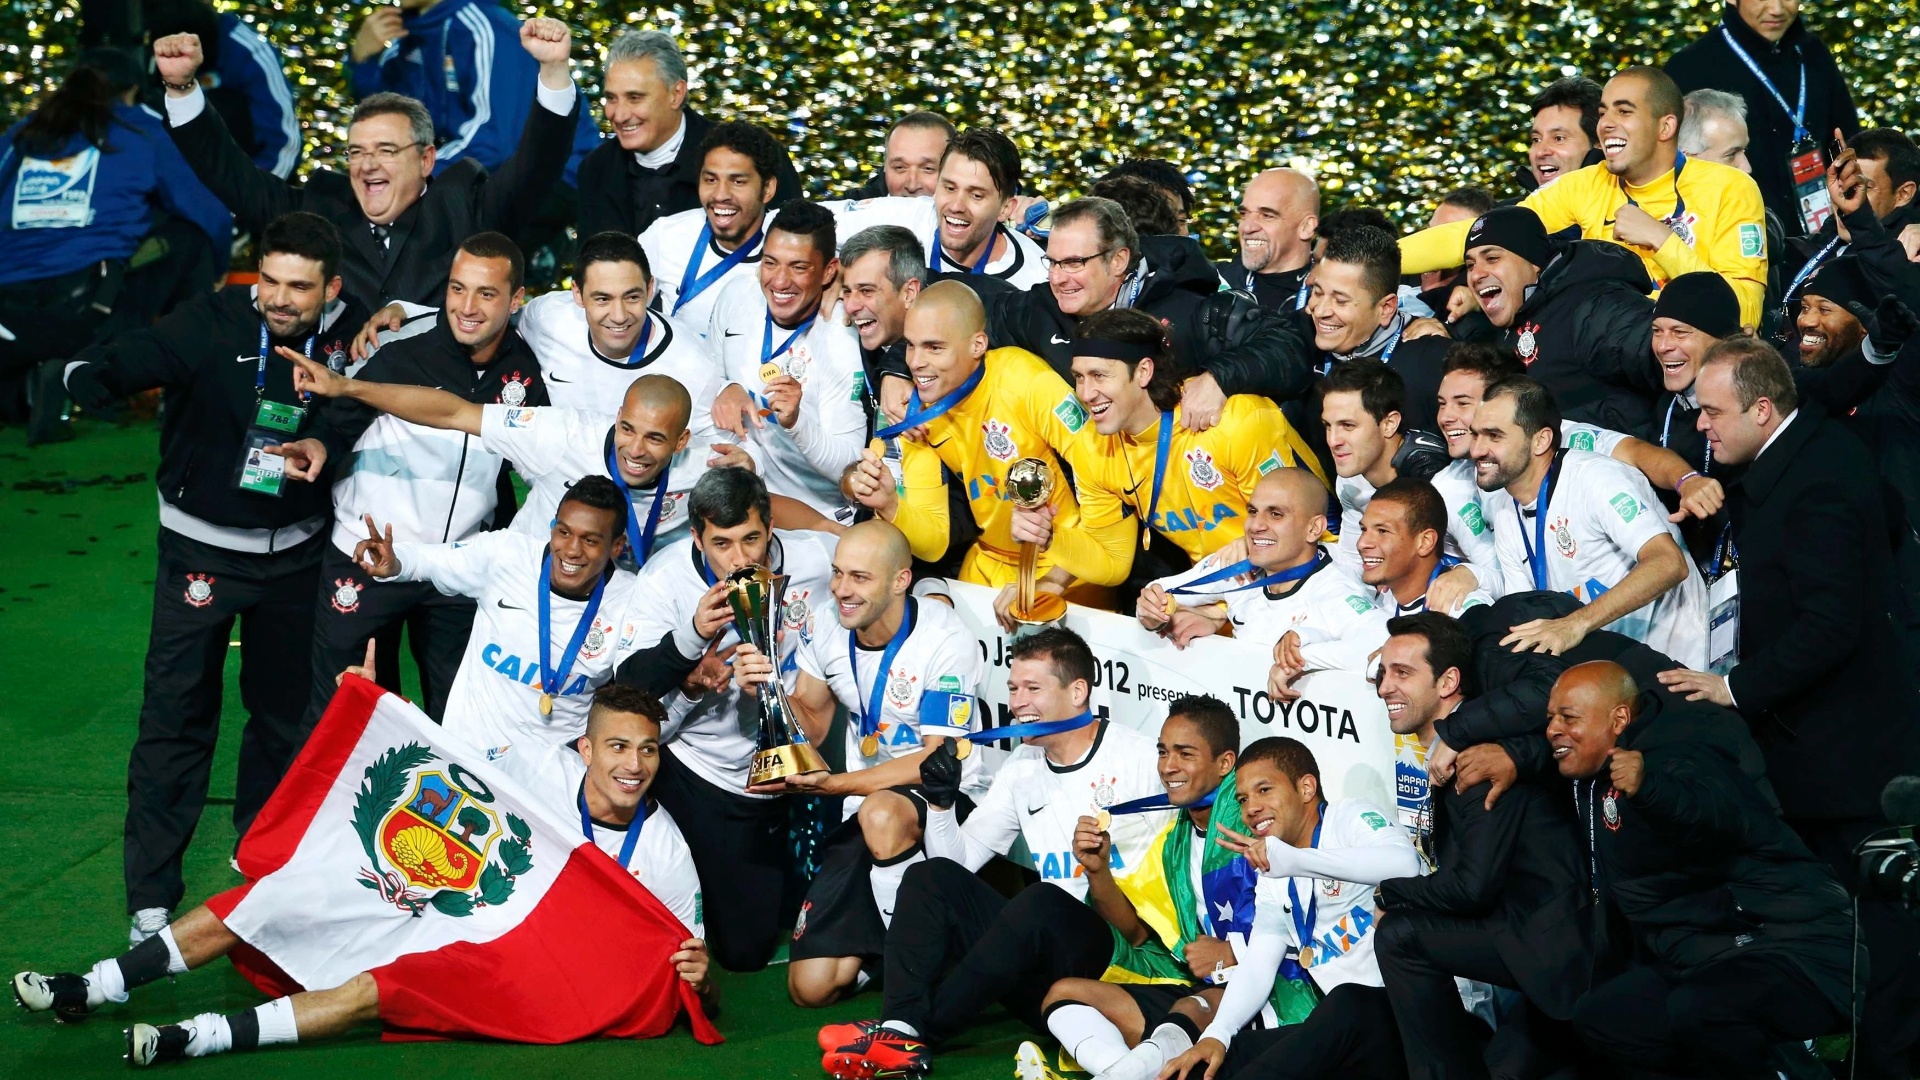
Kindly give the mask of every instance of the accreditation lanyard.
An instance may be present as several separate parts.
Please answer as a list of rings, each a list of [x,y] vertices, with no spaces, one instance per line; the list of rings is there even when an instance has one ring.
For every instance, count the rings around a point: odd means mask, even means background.
[[[1673,184],[1675,203],[1674,211],[1663,221],[1670,226],[1685,219],[1686,204],[1679,188],[1679,181],[1687,161],[1685,153],[1677,153],[1673,173]],[[1621,177],[1618,183],[1628,205],[1639,206],[1637,202],[1630,193],[1625,178]]]
[[[1800,289],[1813,274],[1831,257],[1837,257],[1845,253],[1849,245],[1844,245],[1837,234],[1811,258],[1803,266],[1796,274],[1782,295],[1783,314],[1790,313],[1790,306]]]
[[[1542,591],[1550,590],[1546,560],[1546,521],[1552,492],[1561,459],[1557,454],[1542,482],[1535,505],[1533,539],[1529,543],[1525,519],[1518,502],[1513,502],[1521,540],[1527,556],[1535,588]]]
[[[1805,126],[1807,86],[1808,82],[1803,57],[1800,64],[1797,108],[1789,107],[1784,97],[1755,61],[1737,41],[1726,26],[1722,25],[1720,32],[1730,49],[1745,65],[1794,123],[1794,143],[1809,137],[1810,133]]]
[[[963,737],[974,743],[989,743],[1008,739],[1037,738],[1078,729],[1094,722],[1095,718],[1091,710],[1068,719],[1055,721],[1038,721],[1018,723],[966,733]]]
[[[1251,570],[1250,561],[1242,560],[1217,570],[1185,584],[1170,588],[1167,592],[1177,595],[1225,596],[1234,593],[1294,582],[1306,578],[1327,562],[1317,550],[1314,557],[1299,565],[1266,576],[1252,582],[1227,589],[1202,591],[1199,587],[1244,574]]]
[[[296,432],[307,410],[305,405],[292,405],[268,401],[265,397],[266,370],[270,343],[269,332],[263,318],[259,332],[259,353],[256,370],[255,397],[256,414],[254,421],[255,426],[291,433]],[[312,358],[317,336],[316,332],[307,338],[302,351],[308,359]],[[302,402],[310,400],[310,393],[302,391],[300,395]]]
[[[1406,321],[1401,320],[1377,358],[1384,365],[1390,363],[1392,357],[1403,339]],[[1329,374],[1340,357],[1329,355],[1322,365],[1321,374]],[[1350,354],[1349,359],[1353,356],[1363,354]]]
[[[1296,932],[1296,939],[1301,966],[1311,967],[1313,951],[1312,947],[1313,935],[1317,920],[1317,891],[1310,892],[1310,902],[1303,906],[1297,894],[1297,878],[1289,877],[1288,888],[1292,918]],[[1309,847],[1317,849],[1325,821],[1327,805],[1323,800],[1319,805],[1319,818],[1316,822]]]
[[[874,434],[879,438],[889,439],[927,423],[949,411],[967,397],[980,385],[985,373],[985,362],[984,358],[961,385],[929,406],[921,407],[917,391],[909,398],[907,414],[901,422],[881,429]]]
[[[662,464],[659,477],[654,486],[653,500],[643,529],[633,507],[631,490],[618,467],[614,449],[610,446],[607,452],[607,472],[621,492],[627,508],[626,525],[629,547],[637,568],[644,565],[651,552],[668,495],[670,460]]]
[[[969,275],[985,274],[1000,234],[1000,227],[996,224],[986,243],[985,249],[979,259],[970,267],[965,268]],[[948,258],[943,251],[936,228],[932,249],[930,265],[936,273],[944,261],[954,262],[956,266],[964,265]]]
[[[1310,292],[1310,276],[1315,264],[1311,258],[1307,266],[1302,272],[1301,280],[1294,297],[1294,307],[1296,311],[1303,310]],[[1251,275],[1249,281],[1249,292],[1251,289]]]
[[[913,630],[912,610],[910,606],[902,615],[901,622],[882,653],[873,687],[862,697],[860,692],[859,659],[857,632],[848,631],[848,654],[851,677],[854,683],[856,700],[864,700],[866,708],[858,716],[860,734],[864,738],[875,735],[879,728],[883,697],[891,666]]]
[[[542,690],[541,709],[543,715],[550,715],[553,697],[559,693],[594,623],[609,573],[602,573],[595,583],[584,610],[563,653],[557,671],[551,660],[552,555],[550,551],[543,558],[540,571],[538,600],[540,668]]]
[[[623,870],[630,868],[630,864],[647,816],[646,804],[643,798],[627,828],[618,857],[618,861]],[[590,843],[595,842],[593,823],[588,811],[585,796],[583,780],[578,802],[583,833]]]
[[[1142,543],[1143,550],[1150,548],[1153,531],[1153,523],[1162,492],[1164,477],[1170,455],[1171,436],[1174,424],[1174,416],[1171,410],[1161,411],[1155,454],[1154,469]]]
[[[1671,426],[1675,410],[1681,400],[1679,394],[1675,394],[1670,400],[1667,408],[1660,438],[1660,444],[1662,448],[1668,448]],[[1702,459],[1701,473],[1704,477],[1710,473],[1712,456],[1710,446]]]
[[[670,314],[676,314],[691,300],[723,277],[736,266],[741,264],[760,243],[763,234],[759,230],[732,252],[727,254],[713,267],[699,274],[699,267],[713,238],[711,223],[706,223],[702,228],[682,276],[683,285]]]

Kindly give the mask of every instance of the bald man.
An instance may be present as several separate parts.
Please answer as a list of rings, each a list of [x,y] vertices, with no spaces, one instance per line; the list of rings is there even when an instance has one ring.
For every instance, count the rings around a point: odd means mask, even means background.
[[[1291,312],[1304,305],[1304,281],[1310,265],[1311,246],[1319,223],[1320,194],[1313,177],[1292,168],[1274,168],[1257,173],[1246,185],[1239,207],[1238,258],[1219,265],[1219,274],[1230,286],[1250,292],[1266,311]]]
[[[848,709],[842,773],[806,773],[750,791],[841,796],[844,821],[821,848],[821,870],[812,883],[789,949],[788,994],[802,1007],[827,1006],[865,987],[879,967],[901,879],[910,865],[926,858],[920,846],[928,808],[918,787],[920,762],[932,749],[979,726],[979,712],[973,705],[984,667],[973,636],[946,603],[911,596],[910,552],[905,536],[890,523],[870,519],[844,532],[834,552],[829,599],[817,607],[809,625],[818,629],[803,638],[795,655],[800,672],[788,696],[810,740],[821,745],[828,734],[837,703]],[[747,644],[733,656],[733,679],[742,689],[772,680],[774,664]],[[959,806],[963,818],[988,785],[981,755],[969,755],[964,761]]]
[[[1547,737],[1558,774],[1570,782],[1595,896],[1630,926],[1634,941],[1612,943],[1619,954],[1633,953],[1639,964],[1588,992],[1575,1007],[1574,1024],[1591,1054],[1656,1073],[1729,1077],[1798,1073],[1777,1055],[1777,1046],[1847,1031],[1856,958],[1848,894],[1773,811],[1760,789],[1741,770],[1722,726],[1705,731],[1706,715],[1669,706],[1641,690],[1624,667],[1607,660],[1574,665],[1558,677],[1549,699]],[[1863,949],[1858,957],[1861,986],[1867,971]]]
[[[968,506],[981,535],[962,559],[959,579],[1000,589],[1014,588],[1020,559],[1006,480],[1010,465],[1024,457],[1045,460],[1056,479],[1047,505],[1054,530],[1078,528],[1079,508],[1058,462],[1070,458],[1078,443],[1093,436],[1090,417],[1072,389],[1039,356],[1015,347],[988,350],[985,309],[974,292],[959,282],[940,282],[926,288],[906,315],[907,364],[915,386],[906,421],[878,432],[889,447],[884,457],[869,448],[846,479],[853,498],[905,532],[914,558],[935,563],[945,556],[952,537],[947,498],[948,483],[964,483]],[[1134,540],[1131,535],[1106,541],[1124,547],[1103,548],[1111,558],[1089,566],[1059,563],[1077,582],[1063,591],[1068,599],[1097,606],[1124,576]],[[1037,569],[1043,578],[1054,564],[1043,551]],[[1063,588],[1047,582],[1042,590]]]
[[[1136,613],[1144,628],[1168,637],[1181,649],[1200,637],[1221,633],[1231,624],[1233,637],[1274,649],[1268,691],[1287,701],[1299,695],[1290,685],[1304,672],[1329,667],[1363,670],[1365,657],[1385,641],[1387,612],[1375,604],[1375,590],[1339,563],[1319,541],[1326,529],[1327,487],[1306,468],[1282,468],[1263,476],[1250,495],[1245,531],[1246,559],[1229,563],[1230,548],[1202,560],[1192,570],[1153,582],[1140,593]]]

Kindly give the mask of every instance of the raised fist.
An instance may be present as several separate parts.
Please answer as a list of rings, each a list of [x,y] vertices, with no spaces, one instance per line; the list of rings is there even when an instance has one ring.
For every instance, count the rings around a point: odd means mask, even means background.
[[[199,68],[203,62],[203,52],[199,37],[190,33],[181,33],[158,38],[153,45],[156,68],[163,82],[177,86],[187,85],[194,82]]]

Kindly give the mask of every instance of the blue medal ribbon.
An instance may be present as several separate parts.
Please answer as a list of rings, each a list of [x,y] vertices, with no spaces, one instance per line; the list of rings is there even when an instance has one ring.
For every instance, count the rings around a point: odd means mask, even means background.
[[[878,673],[873,686],[864,698],[866,709],[857,716],[860,733],[863,738],[874,734],[878,731],[884,692],[891,666],[913,630],[912,608],[903,613],[900,624],[882,653]],[[851,676],[855,687],[856,698],[860,698],[858,662],[858,642],[856,632],[849,630],[848,635],[848,652]]]
[[[705,253],[713,238],[710,222],[704,224],[682,276],[682,288],[669,314],[675,314],[690,301],[744,261],[760,242],[763,232],[758,230],[735,250],[722,258],[715,266],[696,276]]]
[[[1164,793],[1138,798],[1106,807],[1108,813],[1115,816],[1150,812],[1169,809],[1190,810],[1205,809],[1213,806],[1219,794],[1219,789],[1217,788],[1198,800],[1185,806],[1175,806],[1168,795]]]
[[[644,797],[636,810],[634,818],[628,825],[618,858],[618,862],[622,869],[628,869],[647,816],[646,804]],[[584,788],[585,783],[584,778],[578,800],[583,833],[590,843],[594,843],[593,823],[588,811]]]
[[[543,557],[540,574],[538,608],[539,621],[540,673],[542,691],[550,696],[558,696],[592,626],[601,601],[608,574],[603,573],[596,581],[585,608],[563,653],[559,669],[555,670],[551,661],[551,589],[553,556],[550,551]]]
[[[1296,932],[1297,947],[1304,955],[1312,951],[1313,931],[1317,921],[1317,892],[1311,893],[1311,901],[1303,907],[1298,897],[1295,878],[1289,877],[1288,890],[1291,903],[1292,918]],[[1316,823],[1310,844],[1310,848],[1317,848],[1324,824],[1327,804],[1323,800],[1319,807],[1319,819]],[[1309,963],[1300,967],[1312,966],[1310,956]]]
[[[991,259],[994,248],[1000,234],[1000,227],[996,224],[987,241],[984,252],[972,266],[965,269],[969,275],[983,274],[987,272],[986,268]],[[939,230],[936,226],[929,265],[936,273],[943,262],[948,260],[939,241]]]
[[[643,566],[650,555],[668,495],[670,460],[662,465],[659,477],[654,486],[653,499],[644,528],[640,526],[632,502],[631,490],[617,465],[614,451],[610,446],[607,453],[607,471],[626,501],[626,529],[630,549],[637,567]]]
[[[1536,501],[1534,536],[1532,543],[1528,541],[1526,524],[1518,502],[1514,502],[1516,518],[1520,528],[1520,537],[1526,552],[1535,588],[1542,591],[1550,591],[1546,559],[1545,536],[1545,524],[1548,512],[1550,499],[1560,460],[1557,455],[1542,482]]]
[[[1145,519],[1149,543],[1158,504],[1160,500],[1164,478],[1169,458],[1174,416],[1171,410],[1161,412],[1150,498]]]
[[[989,743],[1003,740],[1041,737],[1078,729],[1094,722],[1095,718],[1091,710],[1068,719],[1056,721],[1040,721],[1016,723],[980,731],[966,733],[965,738],[974,743]]]
[[[763,338],[762,357],[762,367],[771,362],[774,357],[788,352],[798,338],[808,331],[817,317],[817,310],[815,315],[810,316],[797,328],[775,349],[773,342],[773,333],[775,324],[771,313],[767,314]]]
[[[925,424],[949,411],[977,388],[983,380],[986,368],[984,359],[961,385],[929,406],[921,407],[917,390],[909,399],[907,415],[901,422],[881,429],[875,433],[876,437],[884,439],[893,438],[907,431]]]
[[[265,377],[270,341],[268,328],[263,315],[259,333],[259,357],[256,372],[255,399],[257,403],[264,399]],[[317,328],[314,334],[310,334],[303,347],[304,355],[311,361],[317,337]],[[311,392],[302,391],[299,395],[303,402],[310,401]]]
[[[1290,583],[1308,577],[1328,561],[1322,552],[1316,550],[1314,557],[1299,565],[1268,575],[1250,583],[1216,591],[1202,591],[1198,587],[1251,572],[1250,561],[1243,560],[1209,573],[1188,583],[1170,588],[1168,592],[1175,595],[1223,596],[1273,585]]]
[[[1720,33],[1730,49],[1742,62],[1792,120],[1794,125],[1794,142],[1798,143],[1811,135],[1804,125],[1806,110],[1807,78],[1803,57],[1800,65],[1799,78],[1798,108],[1790,108],[1784,97],[1760,68],[1757,63],[1736,40],[1724,23],[1720,28]]]

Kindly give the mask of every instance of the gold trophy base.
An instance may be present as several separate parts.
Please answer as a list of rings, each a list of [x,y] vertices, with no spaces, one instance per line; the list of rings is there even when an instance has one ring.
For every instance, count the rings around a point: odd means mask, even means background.
[[[1025,625],[1043,625],[1057,623],[1065,617],[1068,606],[1064,598],[1056,594],[1036,591],[1030,604],[1023,607],[1016,603],[1010,613],[1015,621]]]
[[[757,752],[750,765],[749,784],[753,786],[779,781],[791,776],[809,772],[826,771],[828,767],[821,755],[810,743],[792,743]]]

